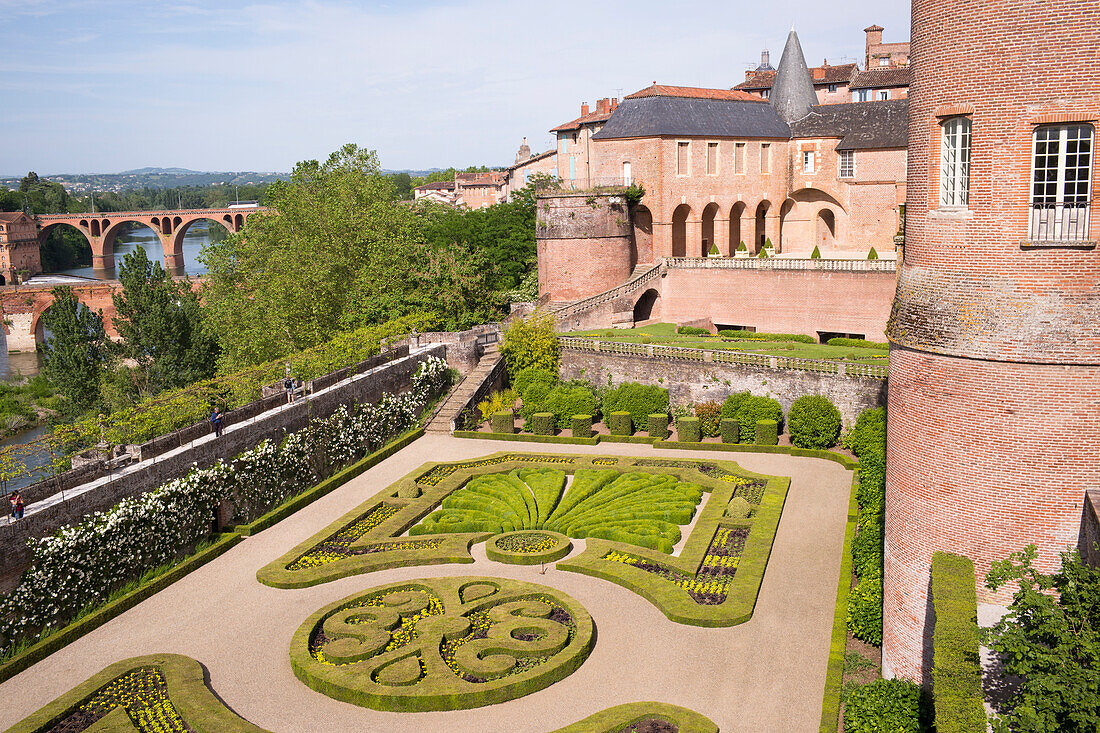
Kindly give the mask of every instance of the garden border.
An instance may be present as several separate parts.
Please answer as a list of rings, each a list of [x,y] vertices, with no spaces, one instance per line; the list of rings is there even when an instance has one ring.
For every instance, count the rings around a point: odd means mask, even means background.
[[[486,542],[485,548],[488,559],[501,563],[521,565],[533,565],[560,560],[572,551],[572,543],[569,537],[559,532],[542,529],[537,530],[523,529],[499,534],[489,538]],[[536,553],[525,553],[506,550],[497,546],[496,542],[503,538],[526,534],[541,534],[556,540],[556,544],[548,550]]]

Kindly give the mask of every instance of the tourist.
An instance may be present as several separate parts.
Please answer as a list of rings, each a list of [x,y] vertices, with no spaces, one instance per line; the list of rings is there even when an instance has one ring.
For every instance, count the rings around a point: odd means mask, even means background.
[[[294,402],[295,396],[294,380],[288,374],[283,384],[287,397],[287,403],[290,404]]]
[[[24,500],[19,491],[17,490],[11,493],[9,500],[12,508],[10,517],[15,520],[19,520],[23,518],[25,505]]]
[[[215,406],[212,414],[210,420],[214,427],[216,437],[222,437],[224,417],[219,407]]]

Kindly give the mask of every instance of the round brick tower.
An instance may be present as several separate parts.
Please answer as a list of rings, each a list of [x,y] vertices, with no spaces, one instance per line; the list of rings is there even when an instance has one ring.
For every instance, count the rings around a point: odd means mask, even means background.
[[[975,561],[980,602],[1004,603],[1009,595],[991,596],[983,584],[989,565],[1032,542],[1039,546],[1041,567],[1057,567],[1057,553],[1078,544],[1085,490],[1100,488],[1100,249],[1100,208],[1095,204],[1099,175],[1094,126],[1100,121],[1100,6],[1093,0],[1061,0],[1040,4],[1019,0],[975,4],[958,0],[913,0],[907,220],[904,256],[888,333],[891,344],[889,376],[883,674],[927,681],[931,663],[929,570],[932,553],[940,549],[964,554]]]
[[[632,249],[633,228],[625,198],[622,193],[599,193],[566,191],[539,195],[536,204],[536,236],[540,298],[548,298],[550,303],[569,302],[593,296],[622,284],[629,279],[636,257]]]

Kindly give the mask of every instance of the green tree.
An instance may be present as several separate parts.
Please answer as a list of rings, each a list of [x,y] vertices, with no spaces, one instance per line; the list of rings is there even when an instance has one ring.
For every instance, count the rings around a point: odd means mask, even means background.
[[[560,357],[560,344],[556,333],[554,316],[548,314],[537,312],[527,318],[515,321],[504,333],[504,339],[500,349],[510,375],[517,375],[524,369],[535,367],[557,373]]]
[[[76,409],[83,411],[91,408],[98,401],[100,377],[104,367],[106,335],[101,314],[92,311],[80,303],[70,286],[57,286],[51,290],[55,301],[42,316],[44,328],[51,333],[43,348],[44,358],[43,372]]]
[[[268,360],[329,340],[343,330],[386,321],[414,310],[409,297],[416,281],[409,273],[419,272],[424,257],[418,242],[416,219],[408,206],[395,203],[391,180],[380,173],[376,154],[351,144],[332,154],[324,164],[309,160],[296,165],[289,181],[271,184],[266,199],[279,213],[252,215],[246,230],[204,250],[202,260],[209,270],[204,291],[208,327],[222,345],[221,366],[230,369]]]
[[[213,376],[218,347],[216,340],[202,328],[202,309],[189,279],[176,281],[170,278],[159,263],[150,261],[144,249],[137,247],[124,258],[119,271],[122,291],[113,295],[115,310],[115,325],[122,339],[124,353],[148,372],[149,385],[153,391],[182,386]]]
[[[1010,689],[1009,712],[1003,717],[994,719],[994,729],[1001,733],[1011,730],[1021,733],[1094,733],[1100,729],[1100,569],[1085,564],[1075,550],[1061,553],[1061,568],[1053,574],[1042,574],[1032,565],[1038,554],[1034,544],[992,565],[987,577],[986,585],[994,591],[1011,582],[1019,584],[1007,613],[993,628],[985,631],[985,642],[1000,654],[1006,675],[1020,678],[1020,683]]]

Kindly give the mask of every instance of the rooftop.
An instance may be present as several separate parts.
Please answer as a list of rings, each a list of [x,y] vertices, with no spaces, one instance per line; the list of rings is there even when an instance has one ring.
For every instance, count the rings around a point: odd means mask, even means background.
[[[912,76],[910,67],[904,66],[873,68],[857,73],[851,84],[851,89],[898,87],[910,85]]]
[[[832,65],[827,64],[809,69],[814,86],[849,82],[858,69],[857,64],[849,63],[850,64]],[[776,71],[757,71],[745,81],[735,86],[732,90],[758,91],[773,88]]]
[[[728,96],[680,95],[655,94],[631,95],[624,99],[616,112],[600,131],[593,136],[593,140],[639,137],[692,136],[774,138],[789,139],[789,129],[773,108],[762,99],[743,93],[730,94],[728,90],[699,90],[709,92],[726,92]],[[693,88],[674,87],[673,89],[689,89]]]
[[[830,137],[842,139],[836,147],[838,151],[845,150],[903,148],[907,147],[908,115],[908,99],[886,101],[823,105],[814,107],[807,116],[791,124],[791,133],[794,138]]]
[[[728,101],[738,101],[759,103],[763,101],[757,96],[735,89],[730,90],[664,85],[659,85],[655,83],[624,98],[626,100],[654,97],[667,97],[689,99],[704,99]]]

